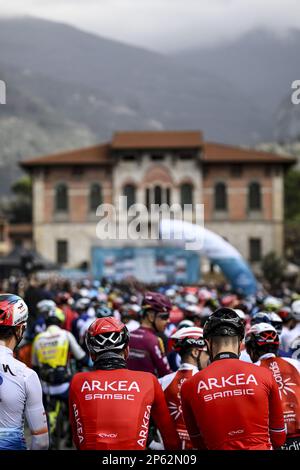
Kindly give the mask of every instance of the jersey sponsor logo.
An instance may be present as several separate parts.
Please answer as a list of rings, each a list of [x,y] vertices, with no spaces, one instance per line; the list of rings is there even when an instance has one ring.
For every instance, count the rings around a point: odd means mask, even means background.
[[[135,381],[130,382],[126,380],[115,380],[110,382],[108,381],[103,381],[93,380],[91,381],[85,380],[81,388],[81,392],[87,391],[92,392],[96,390],[103,392],[111,392],[109,391],[118,392],[128,392],[135,391],[139,393],[140,389],[138,383]]]
[[[204,395],[203,397],[205,402],[221,398],[235,397],[239,396],[254,395],[255,393],[254,389],[235,389],[222,391]]]
[[[151,405],[147,405],[146,410],[143,417],[141,427],[138,438],[137,442],[140,447],[145,448],[148,435],[148,430],[149,426],[151,409]]]
[[[79,411],[76,404],[74,402],[73,404],[73,411],[76,424],[76,430],[78,439],[80,444],[84,441],[83,430],[82,424],[81,420],[79,416]]]
[[[16,376],[16,374],[14,374],[11,370],[9,365],[7,364],[2,364],[3,372],[5,373],[9,372],[12,376]]]
[[[235,430],[228,432],[228,435],[232,436],[244,433],[245,432],[244,429],[238,429],[240,430]]]
[[[242,373],[240,374],[234,374],[227,377],[212,378],[208,378],[207,381],[201,379],[198,384],[197,393],[201,393],[202,390],[209,391],[215,388],[222,388],[235,387],[241,385],[247,385],[252,384],[257,386],[258,384],[256,379],[253,374],[247,375]]]
[[[104,400],[125,400],[134,401],[135,399],[135,395],[131,394],[121,394],[113,393],[115,394],[109,393],[96,393],[92,394],[85,394],[85,395],[84,399],[87,401],[99,399]]]
[[[99,437],[104,439],[108,438],[113,439],[113,438],[117,438],[118,434],[116,433],[99,433],[98,435]]]
[[[279,389],[280,398],[283,399],[282,394],[287,395],[288,395],[288,392],[295,394],[295,391],[290,387],[293,387],[297,385],[291,381],[291,377],[284,379],[283,378],[281,374],[280,369],[277,362],[275,361],[274,361],[270,363],[269,367],[274,377]]]

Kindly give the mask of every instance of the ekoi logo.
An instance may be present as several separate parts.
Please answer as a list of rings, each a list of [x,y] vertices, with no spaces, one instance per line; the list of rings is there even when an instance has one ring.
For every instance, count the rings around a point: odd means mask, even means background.
[[[280,371],[279,367],[276,361],[270,363],[270,369],[272,372],[279,389],[280,398],[282,399],[282,394],[287,395],[288,395],[288,392],[295,394],[295,391],[290,387],[296,386],[296,384],[292,382],[291,381],[291,377],[284,379],[283,378]]]

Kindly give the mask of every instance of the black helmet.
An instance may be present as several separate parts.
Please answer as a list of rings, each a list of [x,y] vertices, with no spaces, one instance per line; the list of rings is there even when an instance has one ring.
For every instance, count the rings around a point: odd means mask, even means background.
[[[204,339],[206,339],[217,336],[239,336],[240,339],[243,339],[245,332],[245,323],[233,309],[229,308],[219,308],[208,318],[204,325],[203,331],[203,335]]]

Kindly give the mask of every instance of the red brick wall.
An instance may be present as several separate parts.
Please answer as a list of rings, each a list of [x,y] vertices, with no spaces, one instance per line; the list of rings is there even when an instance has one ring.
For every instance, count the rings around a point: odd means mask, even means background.
[[[248,186],[252,181],[256,181],[261,184],[262,194],[262,208],[261,217],[265,220],[272,220],[272,172],[267,176],[265,172],[265,165],[249,165],[243,164],[242,174],[239,178],[231,175],[231,165],[210,165],[206,164],[203,180],[203,200],[205,208],[205,220],[214,220],[214,187],[217,182],[222,181],[227,185],[228,203],[228,216],[229,220],[236,221],[248,219],[248,195],[247,190]]]
[[[54,221],[54,193],[55,187],[59,182],[63,182],[68,185],[69,193],[69,206],[68,221],[73,222],[87,222],[90,214],[89,209],[89,189],[91,184],[96,182],[102,185],[102,195],[104,203],[112,203],[112,177],[110,169],[101,168],[97,167],[93,168],[85,168],[81,176],[73,174],[72,168],[65,168],[50,168],[46,170],[45,175],[44,209],[45,219],[45,223]]]

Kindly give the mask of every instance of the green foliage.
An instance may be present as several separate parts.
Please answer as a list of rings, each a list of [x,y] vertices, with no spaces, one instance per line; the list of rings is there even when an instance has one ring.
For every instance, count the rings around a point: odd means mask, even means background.
[[[5,212],[7,215],[11,223],[32,223],[32,184],[31,180],[28,176],[24,176],[14,183],[11,189],[12,189],[13,194],[5,208]]]
[[[285,261],[281,258],[277,256],[275,252],[271,252],[264,256],[261,264],[261,268],[265,279],[269,282],[272,288],[279,287],[282,281],[283,281],[284,273],[286,266]]]
[[[291,170],[285,175],[284,186],[284,190],[285,196],[284,200],[285,218],[286,221],[291,221],[300,223],[300,170]]]
[[[27,175],[26,175],[22,177],[12,185],[12,192],[17,196],[24,197],[30,201],[31,201],[32,193],[32,182],[31,178]]]
[[[285,245],[285,253],[287,260],[293,263],[300,265],[300,223],[296,221],[297,222],[289,222],[285,224],[285,231],[284,235]]]

